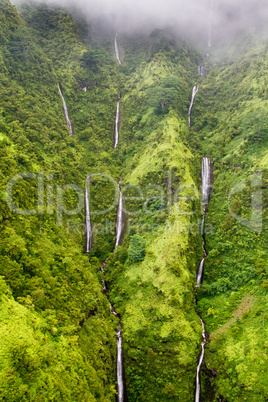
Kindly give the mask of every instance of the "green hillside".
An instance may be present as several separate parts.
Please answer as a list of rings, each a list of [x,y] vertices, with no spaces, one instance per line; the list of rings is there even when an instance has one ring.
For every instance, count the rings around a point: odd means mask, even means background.
[[[268,286],[267,253],[267,136],[268,130],[266,77],[267,45],[256,38],[239,39],[227,49],[216,48],[209,59],[182,38],[163,30],[155,30],[148,34],[117,34],[122,65],[114,57],[114,29],[94,21],[86,22],[82,16],[56,7],[38,6],[28,2],[17,11],[7,0],[0,0],[0,175],[0,249],[1,330],[0,399],[6,401],[115,401],[117,392],[116,373],[116,332],[120,320],[110,312],[109,300],[122,321],[125,379],[128,401],[194,401],[197,361],[201,348],[201,316],[209,333],[202,372],[202,397],[204,401],[265,401],[267,397],[267,290]],[[202,257],[200,175],[203,154],[212,160],[214,171],[214,186],[208,209],[206,237],[207,258],[203,285],[196,289],[196,270]],[[92,174],[90,194],[93,243],[90,255],[84,254],[84,187],[88,174]],[[122,244],[113,253],[118,199],[117,184],[119,179],[124,201],[126,227]],[[121,96],[119,145],[113,150],[115,112],[119,92]],[[193,84],[200,84],[192,112],[192,128],[188,128],[188,111]],[[57,84],[64,95],[74,132],[70,137]],[[108,295],[103,293],[101,265],[108,256],[105,278],[109,289]],[[207,78],[199,76],[197,67],[202,62],[206,64]]]
[[[208,76],[201,86],[196,99],[192,133],[197,135],[204,153],[211,158],[214,164],[214,186],[209,208],[208,223],[213,226],[213,233],[206,235],[209,256],[206,263],[204,282],[198,296],[198,310],[207,324],[207,329],[210,333],[210,340],[206,353],[205,363],[208,369],[217,369],[217,375],[215,379],[209,376],[207,380],[207,388],[211,384],[217,396],[222,395],[226,401],[265,401],[267,397],[267,383],[266,379],[267,351],[267,281],[268,268],[267,261],[267,133],[267,93],[266,89],[267,59],[266,43],[258,43],[255,37],[246,41],[238,39],[223,58],[220,49],[216,49],[212,64],[208,71]]]

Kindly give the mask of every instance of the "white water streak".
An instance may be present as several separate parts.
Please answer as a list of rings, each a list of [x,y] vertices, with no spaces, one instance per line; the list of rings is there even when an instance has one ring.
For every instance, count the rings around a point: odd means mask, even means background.
[[[119,107],[120,103],[118,99],[117,104],[116,114],[115,123],[115,131],[114,146],[114,150],[117,146],[119,141],[119,128],[120,112],[120,105]]]
[[[124,400],[124,393],[123,374],[123,360],[122,341],[121,330],[119,329],[117,333],[117,373],[118,393],[118,402],[123,402]]]
[[[106,280],[102,280],[103,286],[103,291],[107,291],[107,285],[105,281]]]
[[[203,258],[200,263],[199,266],[196,282],[197,286],[200,286],[202,282],[202,280],[204,269],[205,258]]]
[[[119,203],[117,212],[116,231],[116,236],[115,247],[117,247],[119,245],[121,238],[123,226],[123,200],[121,191],[119,186]]]
[[[212,175],[212,168],[210,159],[207,157],[203,157],[202,164],[202,171],[201,175],[202,183],[202,199],[205,207],[206,205],[207,207],[209,200],[212,187],[212,183],[211,179]]]
[[[198,91],[199,85],[200,84],[198,84],[194,86],[192,91],[192,95],[191,102],[188,113],[189,127],[191,126],[191,122],[190,118],[193,105],[195,97]]]
[[[202,77],[206,77],[206,71],[204,67],[205,66],[200,66],[199,64],[198,69],[198,74],[202,76]]]
[[[120,56],[119,49],[117,41],[117,35],[115,35],[114,45],[115,51],[116,56],[118,61],[120,65],[122,64],[120,58]]]
[[[59,83],[57,84],[59,92],[61,96],[64,110],[65,117],[68,129],[70,136],[74,134],[70,118],[68,112],[67,106],[63,95],[60,87]]]
[[[89,193],[88,191],[89,181],[91,177],[90,175],[89,175],[86,180],[85,191],[85,231],[86,236],[85,253],[89,253],[91,249],[92,243],[92,230],[90,214],[90,210]]]
[[[109,300],[110,309],[111,313],[115,315],[116,317],[117,315],[117,314],[114,309],[114,308],[110,302]]]
[[[206,342],[205,325],[201,318],[200,319],[202,326],[203,331],[202,334],[202,342],[201,346],[202,348],[201,353],[199,359],[196,376],[196,389],[195,398],[195,402],[199,402],[200,400],[200,393],[201,389],[200,382],[200,373],[201,367],[204,357],[204,351]]]

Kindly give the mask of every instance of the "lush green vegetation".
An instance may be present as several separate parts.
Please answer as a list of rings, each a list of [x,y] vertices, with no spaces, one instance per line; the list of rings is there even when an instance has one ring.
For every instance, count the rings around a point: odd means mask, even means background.
[[[267,277],[268,273],[267,256],[267,104],[266,81],[266,67],[268,62],[265,44],[258,44],[256,38],[246,41],[238,40],[226,52],[226,57],[219,56],[220,49],[215,50],[212,66],[208,71],[208,76],[199,89],[195,105],[193,133],[199,138],[204,153],[210,157],[214,164],[214,187],[209,207],[208,221],[213,227],[213,232],[206,237],[209,256],[206,262],[204,283],[198,295],[198,309],[204,320],[210,333],[210,341],[206,353],[205,363],[210,370],[217,369],[217,375],[215,379],[209,374],[206,386],[212,385],[215,398],[221,395],[228,401],[265,401],[267,397],[267,381],[264,367],[267,363],[267,321],[265,317],[267,309]]]
[[[104,295],[96,271],[96,265],[90,264],[87,257],[83,256],[83,232],[78,228],[83,219],[82,211],[76,216],[66,216],[69,220],[73,218],[78,222],[69,224],[64,215],[61,227],[60,211],[56,206],[56,200],[65,185],[73,183],[83,188],[87,172],[91,168],[87,163],[87,151],[79,142],[79,135],[69,137],[56,82],[61,82],[65,96],[75,85],[74,95],[78,92],[79,86],[73,76],[84,70],[79,63],[82,53],[86,51],[72,18],[63,11],[43,8],[22,10],[25,21],[19,17],[15,9],[7,2],[1,1],[1,28],[4,33],[0,48],[1,72],[0,128],[1,150],[1,242],[0,273],[6,284],[1,279],[1,392],[1,399],[12,401],[27,400],[43,401],[48,400],[113,400],[116,392],[115,366],[116,356],[116,340],[114,335],[118,322],[110,313],[109,305]],[[12,199],[15,205],[25,210],[38,209],[39,214],[26,216],[13,213],[7,204],[6,185],[16,174],[27,172],[37,175],[14,183],[12,191]],[[77,203],[77,193],[70,189],[62,196],[65,209],[73,209]],[[71,106],[70,112],[74,127],[79,127]],[[53,27],[53,32],[46,31],[52,42],[44,35],[45,25]],[[39,30],[30,24],[32,20],[38,24]],[[66,96],[68,107],[72,103]],[[72,104],[79,109],[77,101]],[[58,66],[54,57],[59,57]],[[69,73],[75,67],[77,71]]]
[[[114,401],[116,393],[116,330],[119,320],[110,313],[109,303],[102,291],[100,265],[109,256],[105,269],[110,299],[122,321],[126,382],[129,401],[193,401],[194,383],[202,330],[198,314],[202,316],[210,333],[202,379],[204,400],[249,401],[265,401],[267,393],[266,373],[267,357],[267,290],[268,286],[267,253],[267,136],[268,130],[266,76],[267,59],[266,46],[254,41],[236,43],[221,56],[215,51],[205,80],[196,74],[202,56],[185,42],[162,30],[155,30],[149,35],[118,35],[122,65],[118,65],[113,50],[114,32],[95,23],[87,24],[80,15],[69,15],[65,10],[27,3],[19,12],[6,0],[0,0],[0,170],[1,177],[0,192],[0,260],[1,330],[0,396],[5,401],[83,401]],[[200,233],[201,213],[199,192],[201,160],[203,153],[211,158],[214,165],[214,185],[207,222],[206,246],[210,255],[206,261],[204,282],[197,292],[197,307],[195,301],[195,271],[202,256],[202,243]],[[93,246],[90,256],[84,256],[83,193],[87,174],[92,174],[90,189],[93,235]],[[117,201],[117,184],[120,177],[126,215],[126,231],[122,245],[113,253]],[[112,150],[116,102],[120,91],[120,140],[116,150]],[[192,113],[192,127],[189,133],[187,115],[192,86],[202,80]],[[57,84],[61,85],[75,134],[69,137]],[[257,211],[252,216],[251,205]]]
[[[109,304],[102,292],[99,270],[101,264],[113,248],[116,205],[114,198],[114,185],[122,175],[125,198],[136,190],[129,185],[137,185],[144,193],[143,199],[126,201],[130,221],[123,246],[110,257],[107,267],[107,279],[112,291],[110,295],[123,320],[125,357],[129,400],[143,399],[152,400],[191,400],[194,389],[195,364],[201,328],[194,307],[193,287],[197,258],[193,250],[201,245],[199,236],[189,234],[188,226],[194,222],[191,215],[184,217],[180,211],[190,211],[198,202],[185,199],[176,207],[173,197],[179,185],[189,183],[196,190],[199,168],[187,146],[188,132],[186,125],[187,103],[199,56],[163,31],[157,31],[147,38],[124,38],[123,66],[118,66],[113,53],[113,34],[103,35],[100,28],[88,25],[78,16],[72,17],[62,10],[26,5],[20,11],[20,16],[8,2],[1,2],[1,19],[5,34],[1,47],[1,274],[6,283],[3,287],[3,355],[8,356],[1,370],[4,399],[9,400],[115,400],[115,380],[116,328],[118,321],[109,311]],[[94,235],[90,260],[83,256],[83,209],[73,216],[65,212],[74,209],[82,192],[87,174],[102,173],[91,182],[91,204]],[[112,150],[115,109],[118,92],[122,93],[120,143],[116,151]],[[61,85],[75,133],[70,138],[65,122],[57,82]],[[151,262],[149,277],[140,277],[137,264]],[[7,185],[17,173],[32,174],[13,182],[11,198],[6,192]],[[145,293],[140,292],[139,299],[147,297],[146,304],[133,304],[130,295],[135,300],[141,282]],[[10,210],[11,200],[17,208],[31,211],[25,215]],[[131,275],[121,287],[127,266]],[[136,214],[131,212],[140,210],[146,199],[146,211]],[[158,247],[162,247],[163,253],[156,262]],[[192,195],[193,190],[185,189],[185,197]],[[159,198],[158,187],[163,186],[163,195]],[[148,362],[153,359],[154,365],[147,371]],[[134,62],[132,51],[138,49]],[[182,255],[189,249],[189,259]],[[7,309],[15,312],[8,318]],[[152,145],[155,152],[148,158]],[[94,214],[104,210],[110,210],[104,214]],[[153,330],[147,332],[151,321]],[[155,278],[150,284],[150,274]],[[180,232],[180,225],[187,236]],[[127,292],[135,287],[135,292]],[[18,327],[18,317],[22,318]]]

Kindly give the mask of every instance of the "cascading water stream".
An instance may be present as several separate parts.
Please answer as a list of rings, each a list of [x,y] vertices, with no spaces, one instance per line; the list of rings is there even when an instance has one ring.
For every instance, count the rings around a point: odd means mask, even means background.
[[[120,185],[118,183],[119,193],[119,201],[117,213],[116,228],[116,233],[115,248],[120,244],[121,236],[122,238],[123,224],[123,199],[122,194],[120,189]]]
[[[200,319],[203,331],[202,334],[201,354],[200,354],[197,368],[196,379],[196,385],[195,402],[199,402],[200,400],[201,389],[200,380],[200,372],[202,363],[204,358],[204,354],[205,346],[207,338],[206,339],[205,325],[201,318]]]
[[[212,189],[213,182],[212,177],[212,165],[210,159],[207,157],[203,157],[202,164],[201,181],[202,179],[202,198],[204,205],[204,211],[206,211],[206,208],[209,202],[209,200]]]
[[[90,253],[92,245],[92,227],[90,213],[90,209],[89,190],[89,183],[91,176],[89,175],[86,180],[85,189],[85,245],[84,252],[86,253]]]
[[[108,260],[108,256],[101,266],[101,271],[103,275],[102,281],[103,285],[103,292],[105,293],[110,305],[111,314],[115,315],[119,320],[119,328],[116,334],[117,338],[117,373],[118,395],[118,402],[124,402],[124,392],[125,394],[123,376],[124,368],[123,364],[122,329],[122,324],[120,318],[116,312],[109,299],[107,285],[104,279],[105,271],[104,269]],[[91,176],[89,175],[86,180],[85,199],[85,235],[86,239],[85,244],[85,253],[89,253],[92,245],[92,227],[90,217],[90,208],[88,184]],[[123,199],[120,187],[120,180],[118,184],[119,196],[119,200],[117,212],[116,225],[114,253],[123,236],[124,228]],[[121,96],[118,92],[117,108],[116,111],[114,140],[114,149],[117,147],[119,140],[120,112],[120,100]],[[115,53],[119,63],[121,65],[119,50],[117,42],[117,36],[115,36],[114,47],[115,45]],[[62,95],[59,85],[58,85],[63,101],[64,109],[68,114],[66,104]],[[66,117],[67,125],[69,120]],[[87,88],[83,88],[85,92]],[[70,126],[72,129],[71,123]]]
[[[189,127],[191,127],[191,120],[190,118],[193,105],[195,97],[198,91],[199,85],[199,84],[193,86],[191,101],[188,113],[188,117]]]
[[[119,141],[119,137],[120,121],[120,94],[119,92],[118,96],[116,112],[115,123],[114,140],[114,150],[117,146]]]
[[[72,125],[68,112],[67,106],[63,95],[60,87],[59,83],[57,84],[60,95],[61,96],[63,105],[64,111],[66,122],[70,136],[74,134]]]
[[[196,282],[197,286],[200,286],[202,282],[204,270],[205,256],[201,261],[199,265],[197,277]]]
[[[117,373],[118,393],[118,402],[123,402],[124,400],[124,390],[123,371],[123,358],[122,339],[121,332],[122,326],[121,328],[121,323],[120,321],[120,326],[118,331],[117,332]]]
[[[207,74],[205,69],[203,65],[199,65],[198,68],[198,74],[205,78]]]
[[[118,402],[124,402],[124,395],[125,391],[124,386],[124,380],[123,376],[124,368],[123,362],[122,331],[122,324],[120,318],[116,312],[112,304],[111,303],[107,294],[109,291],[106,284],[105,280],[102,280],[103,284],[103,290],[106,294],[107,298],[109,302],[111,314],[115,315],[119,320],[119,328],[116,333],[117,341],[117,359],[116,364],[117,380],[118,394],[117,396]],[[104,262],[101,267],[101,270],[104,277],[105,273],[105,272],[104,268],[108,260],[108,257]]]
[[[202,161],[201,178],[201,188],[202,200],[204,208],[204,214],[202,220],[202,224],[201,231],[202,235],[203,251],[203,256],[204,256],[199,265],[196,281],[196,286],[198,287],[202,284],[203,278],[205,261],[207,257],[207,252],[205,246],[205,218],[208,213],[207,208],[209,201],[213,183],[213,177],[212,164],[209,158],[203,157]],[[199,357],[197,370],[196,377],[196,385],[195,402],[199,402],[200,400],[201,387],[200,382],[200,374],[202,363],[203,363],[205,346],[207,338],[205,328],[205,324],[201,318],[200,318],[203,330],[202,335],[202,348],[201,353]]]
[[[199,266],[196,283],[198,287],[202,282],[204,269],[204,265],[207,254],[205,246],[205,218],[208,212],[206,208],[209,202],[210,195],[212,190],[213,181],[212,166],[210,159],[207,157],[203,157],[202,163],[201,176],[201,186],[202,200],[204,208],[204,214],[202,220],[201,232],[202,236],[203,252],[204,257],[201,261]]]
[[[122,328],[122,324],[120,318],[116,312],[109,299],[108,292],[110,291],[107,287],[106,281],[104,279],[105,271],[105,267],[108,260],[108,256],[101,266],[101,271],[103,275],[102,281],[103,285],[103,292],[105,293],[110,305],[111,314],[115,315],[119,320],[119,328],[116,334],[117,340],[117,364],[116,362],[117,370],[118,398],[118,402],[124,402],[124,384],[123,373],[124,369],[123,367]],[[85,253],[89,253],[91,249],[92,241],[92,227],[90,219],[90,213],[89,188],[89,183],[91,176],[89,175],[86,180],[85,197],[85,239]],[[117,210],[116,227],[115,244],[113,253],[119,245],[123,235],[124,227],[123,199],[120,187],[120,180],[118,184],[119,198],[118,206]]]
[[[120,54],[118,45],[117,40],[117,34],[115,35],[114,46],[116,57],[120,65],[122,64],[120,58]]]
[[[122,325],[119,317],[120,324],[119,329],[117,332],[117,372],[118,394],[118,402],[124,402],[124,392],[123,369],[123,360],[122,337]],[[116,249],[119,245],[123,235],[124,229],[124,221],[123,204],[123,200],[122,193],[120,187],[120,180],[118,186],[119,195],[119,199],[117,211],[116,226],[115,239],[115,243],[114,252]],[[113,305],[111,310],[113,314],[117,315],[113,307]]]

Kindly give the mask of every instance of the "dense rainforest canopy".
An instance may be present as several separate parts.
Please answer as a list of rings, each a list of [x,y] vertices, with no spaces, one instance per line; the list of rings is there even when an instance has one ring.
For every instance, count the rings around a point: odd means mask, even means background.
[[[116,332],[119,318],[110,313],[109,299],[121,317],[123,329],[124,368],[128,401],[194,401],[197,360],[200,350],[202,329],[199,316],[204,320],[209,335],[202,372],[202,397],[204,401],[267,401],[268,323],[267,193],[268,139],[267,41],[256,36],[237,36],[231,43],[215,46],[208,59],[204,51],[169,31],[155,30],[149,34],[117,34],[122,65],[117,62],[114,52],[114,29],[99,21],[87,21],[79,13],[27,2],[17,10],[8,0],[0,0],[0,271],[0,399],[4,401],[115,401],[117,392],[116,375]],[[196,287],[196,271],[202,256],[200,175],[201,163],[204,154],[213,162],[214,182],[205,229],[207,256],[203,285]],[[91,175],[90,196],[93,241],[91,253],[84,255],[84,188],[87,175]],[[113,253],[118,199],[117,185],[119,178],[124,199],[126,225],[123,243]],[[113,149],[115,112],[120,92],[120,134],[117,148]],[[65,99],[74,133],[71,137],[66,124],[58,83]],[[193,85],[200,83],[192,111],[190,129],[187,116]],[[108,256],[105,278],[109,289],[108,300],[102,289],[101,265]],[[206,78],[197,73],[200,64],[206,67]]]

